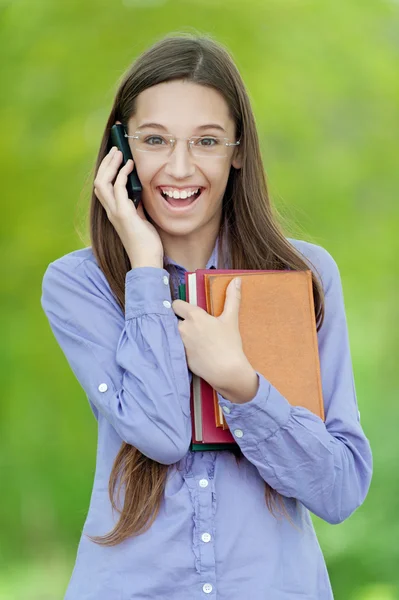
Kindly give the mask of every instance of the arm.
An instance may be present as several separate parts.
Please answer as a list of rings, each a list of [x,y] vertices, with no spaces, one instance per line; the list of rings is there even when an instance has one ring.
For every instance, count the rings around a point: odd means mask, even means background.
[[[253,374],[249,373],[241,390],[229,390],[224,397],[218,392],[218,398],[231,432],[244,454],[257,468],[263,479],[282,495],[296,498],[315,514],[330,523],[341,523],[364,501],[370,485],[372,472],[372,456],[370,446],[360,424],[353,375],[342,287],[338,268],[332,256],[323,248],[317,247],[322,265],[320,269],[325,290],[325,320],[318,334],[318,339],[325,413],[325,422],[304,407],[294,407],[257,371],[259,387],[254,397],[245,396],[254,384]]]
[[[190,389],[184,349],[177,327],[177,320],[172,310],[162,303],[167,300],[171,302],[168,272],[162,268],[144,267],[130,270],[125,277],[125,316],[116,301],[102,272],[92,261],[68,255],[50,264],[44,276],[41,301],[53,332],[74,373],[91,402],[113,427],[122,440],[132,445],[145,455],[162,464],[172,464],[182,458],[188,450],[191,438]]]

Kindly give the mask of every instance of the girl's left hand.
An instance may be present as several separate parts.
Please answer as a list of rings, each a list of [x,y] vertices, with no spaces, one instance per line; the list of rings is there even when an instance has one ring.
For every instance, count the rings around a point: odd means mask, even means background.
[[[241,298],[241,287],[236,286],[237,276],[227,286],[225,303],[223,312],[218,318],[209,314],[203,309],[179,299],[173,301],[172,307],[176,315],[182,317],[185,321],[179,321],[178,327],[185,349],[188,366],[192,372],[205,380],[216,390],[225,390],[230,388],[232,383],[240,372],[252,369],[243,351],[241,336],[239,330],[239,310]]]

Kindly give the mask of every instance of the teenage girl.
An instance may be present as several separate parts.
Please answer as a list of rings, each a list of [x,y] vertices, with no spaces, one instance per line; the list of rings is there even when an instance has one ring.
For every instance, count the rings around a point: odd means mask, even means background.
[[[344,522],[363,502],[368,492],[372,473],[372,455],[358,412],[340,273],[334,258],[322,246],[284,236],[269,199],[255,121],[244,83],[227,49],[208,37],[181,34],[159,40],[136,60],[121,81],[105,128],[97,160],[90,214],[91,246],[70,253],[50,263],[43,278],[42,305],[57,340],[85,392],[99,427],[94,486],[65,600],[294,600],[331,600],[333,596],[327,570],[309,512],[333,524]],[[244,354],[238,327],[240,292],[233,279],[227,290],[224,312],[218,319],[178,298],[178,286],[187,271],[209,268],[311,270],[326,422],[303,407],[293,407],[271,383],[253,368]],[[239,451],[191,451],[190,384],[192,372],[213,386]],[[134,160],[122,167],[122,153],[110,147],[110,128],[117,123],[123,124]],[[143,190],[142,201],[136,209],[126,190],[127,177],[135,165]]]

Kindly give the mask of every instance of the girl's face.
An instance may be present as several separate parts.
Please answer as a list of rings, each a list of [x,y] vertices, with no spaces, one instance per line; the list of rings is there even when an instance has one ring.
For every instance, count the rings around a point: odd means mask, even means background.
[[[226,157],[193,156],[186,141],[177,140],[171,154],[167,156],[151,152],[134,152],[133,138],[128,138],[139,177],[143,188],[142,199],[144,207],[161,236],[172,237],[214,235],[218,231],[222,209],[222,201],[231,167],[237,168],[241,167],[236,146],[225,147]],[[176,138],[188,138],[194,135],[226,137],[231,143],[236,141],[233,120],[229,117],[227,104],[222,96],[216,90],[190,82],[178,80],[156,85],[143,91],[137,98],[137,112],[127,123],[128,135],[133,135],[136,131],[161,135],[165,133],[171,134]],[[172,188],[203,188],[201,195],[189,210],[172,210],[160,192],[159,186]],[[144,128],[143,123],[155,123],[163,125],[164,129],[155,127]],[[213,127],[202,129],[200,127],[208,124],[218,124],[223,130]]]

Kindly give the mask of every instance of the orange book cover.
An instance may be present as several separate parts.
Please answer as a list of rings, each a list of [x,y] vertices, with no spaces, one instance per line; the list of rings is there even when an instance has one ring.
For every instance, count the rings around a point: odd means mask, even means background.
[[[227,286],[231,280],[238,275],[242,278],[241,299],[239,317],[239,326],[245,354],[254,369],[263,375],[292,405],[305,407],[325,421],[323,400],[311,271],[271,271],[252,273],[235,272],[227,274],[211,272],[204,273],[205,293],[208,313],[218,317],[223,311]]]

